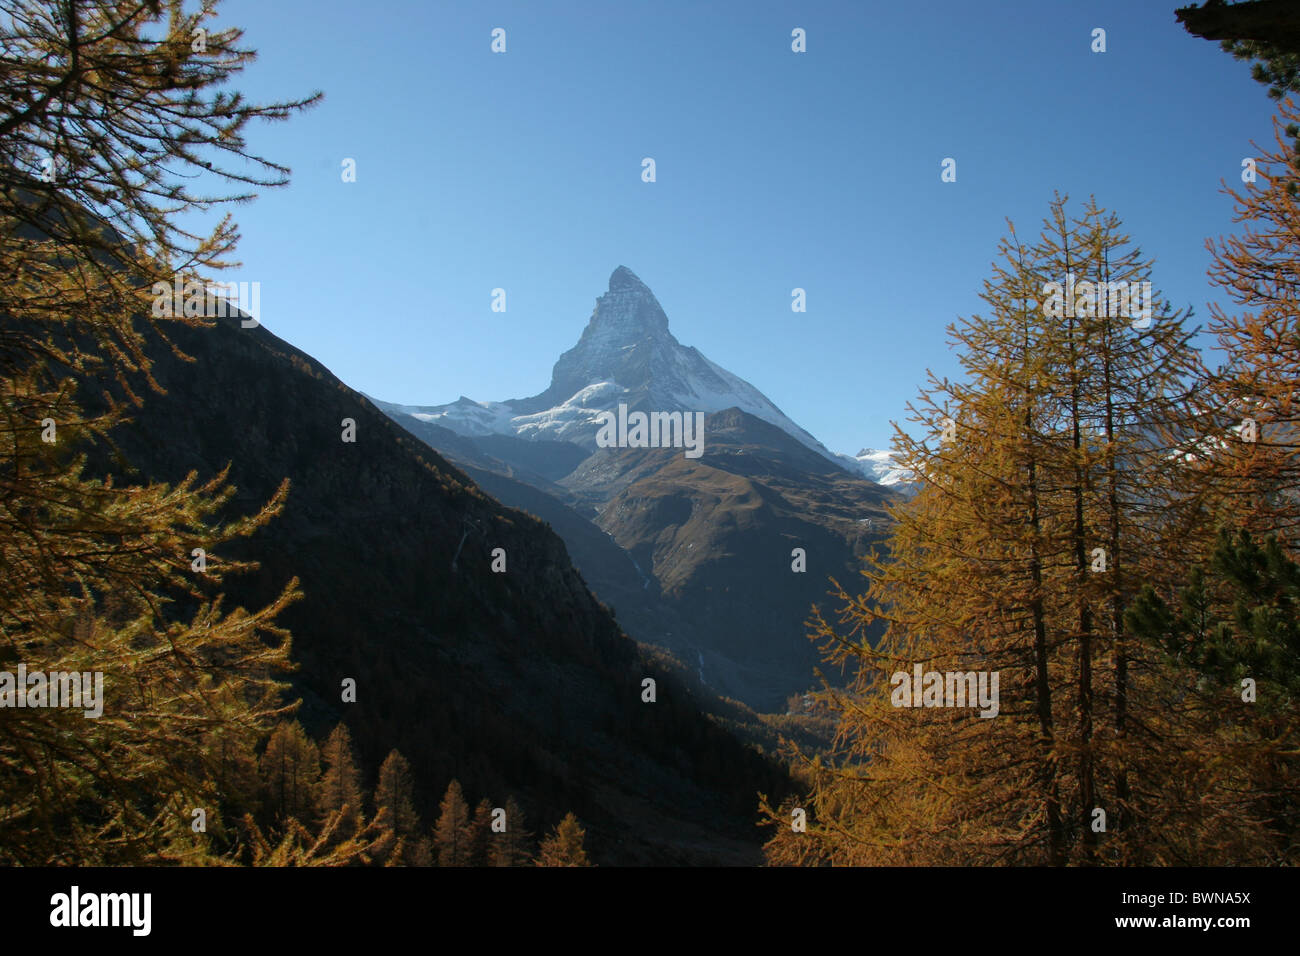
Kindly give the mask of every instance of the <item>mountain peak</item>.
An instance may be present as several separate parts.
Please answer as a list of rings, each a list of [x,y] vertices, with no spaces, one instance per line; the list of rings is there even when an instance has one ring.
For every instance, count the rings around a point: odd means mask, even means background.
[[[606,346],[621,348],[651,339],[656,339],[668,333],[668,319],[653,293],[639,277],[625,266],[620,265],[611,273],[607,292],[599,297],[583,339]]]
[[[577,343],[560,356],[554,366],[549,387],[538,395],[501,402],[456,403],[442,406],[385,406],[472,436],[503,434],[529,438],[568,441],[594,448],[599,426],[598,412],[615,409],[620,403],[642,411],[718,413],[734,407],[779,429],[840,467],[847,467],[749,383],[711,362],[695,348],[682,346],[670,331],[667,315],[647,285],[627,267],[620,264],[610,275],[607,291],[596,299],[595,307]]]
[[[626,266],[620,265],[611,274],[608,285],[608,292],[625,291],[642,291],[649,293],[648,287]]]

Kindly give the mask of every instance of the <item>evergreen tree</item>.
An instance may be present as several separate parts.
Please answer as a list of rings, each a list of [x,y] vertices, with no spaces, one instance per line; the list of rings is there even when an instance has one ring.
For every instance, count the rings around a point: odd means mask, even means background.
[[[1217,0],[1208,0],[1203,5],[1186,7],[1176,11],[1177,18],[1192,35],[1220,41],[1221,48],[1238,59],[1252,62],[1252,75],[1255,80],[1269,86],[1269,95],[1278,100],[1291,92],[1300,92],[1300,12],[1289,4],[1255,0],[1226,4]]]
[[[1239,691],[1242,680],[1254,680],[1261,711],[1284,712],[1300,704],[1300,567],[1286,555],[1276,537],[1270,536],[1261,546],[1247,530],[1222,528],[1208,570],[1201,565],[1193,568],[1174,608],[1165,602],[1155,588],[1147,587],[1125,616],[1137,637],[1157,642],[1173,660],[1223,688]]]
[[[549,836],[544,839],[540,847],[536,865],[543,867],[583,867],[592,865],[588,859],[584,848],[585,832],[571,811],[562,819]]]
[[[1224,771],[1200,774],[1198,805],[1218,818],[1196,832],[1194,853],[1213,861],[1257,865],[1293,865],[1299,857],[1294,837],[1300,826],[1300,766],[1295,743],[1300,717],[1300,662],[1300,565],[1287,556],[1277,539],[1271,536],[1261,545],[1244,529],[1221,528],[1210,562],[1193,567],[1186,583],[1168,603],[1156,589],[1148,586],[1125,615],[1130,631],[1166,654],[1170,668],[1185,672],[1183,708],[1197,717],[1196,744],[1203,766]]]
[[[297,595],[295,581],[260,611],[224,607],[220,589],[224,578],[254,565],[218,558],[225,545],[253,534],[280,511],[287,487],[253,516],[218,519],[233,494],[222,473],[202,481],[195,473],[175,486],[135,482],[90,466],[87,452],[106,443],[147,391],[158,390],[146,346],[171,324],[204,325],[203,317],[156,314],[153,284],[224,268],[238,235],[228,216],[207,237],[192,235],[197,213],[284,182],[287,170],[248,152],[242,132],[251,120],[284,118],[310,101],[263,106],[247,103],[227,85],[252,58],[233,27],[211,32],[201,53],[194,32],[215,15],[215,3],[187,15],[178,4],[15,0],[5,5],[5,49],[0,74],[0,534],[0,660],[24,663],[29,671],[102,674],[102,716],[87,720],[75,709],[8,710],[0,726],[0,862],[26,864],[114,864],[158,861],[189,840],[193,807],[218,820],[222,806],[248,806],[251,796],[228,791],[276,719],[286,712],[277,675],[288,664],[288,634],[274,625],[276,617]],[[235,191],[193,192],[197,172],[206,186],[235,182]],[[204,549],[206,569],[196,568],[195,549]]]
[[[469,809],[458,781],[453,779],[449,785],[440,804],[440,814],[435,827],[435,847],[439,867],[466,866],[470,865],[471,839]]]

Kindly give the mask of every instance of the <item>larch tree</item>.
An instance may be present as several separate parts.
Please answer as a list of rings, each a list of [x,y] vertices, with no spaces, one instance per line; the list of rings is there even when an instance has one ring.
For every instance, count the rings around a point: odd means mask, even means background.
[[[1066,389],[1059,399],[1066,448],[1049,474],[1067,501],[1073,599],[1071,643],[1075,646],[1074,674],[1064,703],[1077,723],[1077,826],[1083,862],[1140,862],[1162,839],[1175,838],[1180,826],[1163,816],[1164,797],[1134,792],[1133,779],[1148,779],[1180,754],[1162,745],[1153,726],[1167,718],[1179,692],[1151,684],[1154,671],[1125,630],[1123,612],[1146,581],[1175,581],[1184,568],[1187,548],[1204,515],[1181,495],[1181,455],[1199,425],[1200,409],[1196,386],[1205,373],[1184,314],[1160,307],[1150,284],[1152,266],[1120,231],[1119,219],[1089,202],[1082,217],[1067,224],[1059,201],[1034,257],[1058,273],[1093,278],[1090,291],[1079,281],[1073,309],[1059,309],[1065,339],[1058,344]],[[1140,832],[1128,832],[1140,816]]]
[[[29,864],[139,863],[160,860],[189,834],[192,810],[205,809],[210,829],[218,824],[234,766],[249,766],[256,745],[281,715],[289,636],[274,619],[298,594],[292,580],[269,606],[251,611],[224,606],[221,581],[253,565],[219,558],[224,545],[253,534],[280,511],[287,486],[259,511],[243,518],[221,518],[234,492],[223,473],[169,485],[128,480],[89,465],[88,448],[109,446],[111,434],[158,385],[150,370],[149,343],[166,340],[167,324],[204,325],[204,316],[158,315],[155,286],[183,277],[201,285],[228,264],[239,234],[227,215],[205,236],[189,232],[206,209],[252,198],[258,189],[286,183],[288,170],[248,151],[243,131],[251,121],[284,119],[313,100],[258,106],[227,87],[252,58],[236,28],[213,28],[214,2],[187,13],[179,1],[3,0],[0,15],[6,34],[0,50],[0,532],[0,660],[34,671],[102,675],[102,714],[90,720],[69,708],[5,709],[0,724],[0,862]]]
[[[1132,792],[1138,753],[1157,763],[1170,755],[1153,733],[1134,741],[1133,650],[1123,638],[1122,608],[1152,571],[1144,556],[1162,540],[1160,499],[1171,465],[1149,423],[1186,420],[1187,380],[1199,367],[1181,316],[1156,308],[1149,267],[1128,245],[1115,220],[1090,203],[1080,219],[1069,220],[1058,196],[1037,241],[1026,245],[1011,231],[982,295],[990,310],[949,327],[965,373],[960,381],[934,379],[910,411],[926,437],[916,440],[899,428],[895,447],[921,487],[913,500],[896,508],[888,558],[870,558],[864,595],[836,585],[841,611],[834,625],[815,609],[811,625],[832,663],[858,663],[855,683],[825,695],[840,715],[838,750],[828,762],[808,761],[804,828],[793,825],[789,808],[765,810],[777,833],[768,848],[773,863],[802,859],[851,864],[1064,864],[1130,860],[1136,851],[1101,821],[1130,820],[1159,806],[1156,797]],[[877,620],[886,623],[885,637],[873,648],[865,635]]]
[[[453,779],[449,785],[440,804],[440,814],[435,826],[434,846],[437,856],[437,862],[439,867],[461,867],[470,865],[471,842],[470,811],[459,782]]]
[[[408,761],[395,749],[388,754],[380,768],[374,796],[376,814],[402,838],[408,840],[416,840],[420,827],[420,821],[414,805],[414,789]]]
[[[325,816],[315,833],[295,818],[288,819],[282,831],[267,834],[250,814],[243,819],[241,827],[247,838],[238,849],[237,859],[246,865],[272,867],[309,866],[366,866],[394,863],[399,840],[393,830],[377,820],[372,820],[358,829],[353,829],[354,816],[344,808]]]
[[[374,796],[376,823],[393,831],[398,840],[391,862],[395,865],[427,866],[431,863],[430,849],[427,839],[422,833],[423,827],[415,806],[414,786],[408,762],[395,748],[387,756],[380,768]]]
[[[533,846],[533,837],[527,828],[524,814],[514,797],[508,797],[505,806],[505,830],[501,832],[493,832],[489,834],[488,862],[493,866],[526,866],[532,858]]]
[[[1275,533],[1289,549],[1300,545],[1300,240],[1295,232],[1300,221],[1300,198],[1295,187],[1300,175],[1300,159],[1283,136],[1300,121],[1300,108],[1291,100],[1285,100],[1275,121],[1275,148],[1261,151],[1253,182],[1225,190],[1235,202],[1234,220],[1243,224],[1241,233],[1206,243],[1213,258],[1209,276],[1228,298],[1231,305],[1212,304],[1210,327],[1228,360],[1206,384],[1212,405],[1199,458],[1205,465],[1200,474],[1212,518],[1246,528],[1259,536]]]
[[[316,803],[316,796],[321,776],[320,750],[297,721],[286,721],[277,725],[271,734],[260,760],[260,773],[264,786],[268,792],[268,806],[280,820],[292,818],[305,822],[313,819]]]
[[[536,865],[540,867],[585,867],[593,865],[588,858],[585,849],[585,832],[573,812],[568,812],[551,833],[540,844]]]
[[[327,820],[334,814],[342,814],[339,833],[343,837],[353,837],[361,828],[364,808],[364,794],[361,784],[361,775],[354,758],[350,733],[344,723],[339,723],[330,734],[321,750],[324,768],[317,792],[317,806],[321,820]]]

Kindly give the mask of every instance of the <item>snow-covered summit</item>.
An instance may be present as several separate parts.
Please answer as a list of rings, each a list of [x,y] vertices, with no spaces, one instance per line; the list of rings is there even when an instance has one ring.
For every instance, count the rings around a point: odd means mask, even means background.
[[[620,403],[646,411],[718,412],[734,406],[781,429],[795,439],[844,468],[844,462],[793,421],[755,387],[706,358],[698,349],[681,345],[669,330],[668,318],[650,289],[628,267],[620,266],[611,273],[607,291],[597,299],[595,308],[577,344],[562,354],[554,366],[550,386],[535,397],[498,402],[477,402],[462,396],[457,402],[434,406],[405,406],[376,401],[386,411],[406,413],[471,437],[492,434],[568,441],[594,448],[600,412],[616,409]]]

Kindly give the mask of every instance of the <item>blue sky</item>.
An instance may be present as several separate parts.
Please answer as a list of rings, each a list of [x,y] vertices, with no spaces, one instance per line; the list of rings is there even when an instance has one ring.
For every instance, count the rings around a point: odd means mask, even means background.
[[[1079,204],[1090,195],[1119,215],[1129,235],[1155,262],[1154,283],[1175,307],[1194,306],[1198,323],[1208,320],[1205,237],[1232,232],[1231,203],[1219,181],[1237,182],[1251,140],[1271,145],[1272,103],[1245,65],[1182,30],[1172,12],[1187,0],[837,3],[525,2],[226,0],[217,23],[239,24],[261,56],[237,83],[253,99],[290,98],[323,89],[325,102],[285,123],[254,128],[251,147],[294,168],[293,184],[237,209],[243,266],[225,278],[261,282],[261,321],[274,333],[316,357],[350,386],[387,400],[416,404],[523,397],[545,389],[556,357],[576,342],[614,267],[626,264],[655,291],[678,339],[748,380],[835,451],[885,446],[929,369],[956,372],[944,326],[973,311],[1008,219],[1036,234],[1055,189]],[[957,182],[939,180],[944,157],[957,159]],[[506,54],[491,53],[491,30],[506,29]],[[491,312],[491,289],[506,289],[507,312]],[[806,289],[807,313],[791,313],[794,287]],[[357,160],[357,182],[340,181],[344,157]],[[791,52],[791,30],[806,30],[807,53]],[[1095,27],[1106,29],[1107,52],[1090,52]],[[642,158],[656,159],[657,182],[641,180]]]

